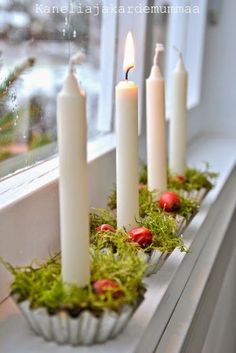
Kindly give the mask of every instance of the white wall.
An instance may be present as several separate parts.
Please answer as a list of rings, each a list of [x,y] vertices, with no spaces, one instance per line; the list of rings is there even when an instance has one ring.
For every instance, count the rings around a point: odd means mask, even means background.
[[[207,25],[203,68],[202,93],[201,104],[190,112],[189,117],[189,136],[190,138],[200,133],[209,133],[220,134],[225,133],[230,137],[236,138],[236,49],[236,24],[235,20],[236,4],[236,0],[222,0],[222,7],[218,23],[214,26],[209,24]]]

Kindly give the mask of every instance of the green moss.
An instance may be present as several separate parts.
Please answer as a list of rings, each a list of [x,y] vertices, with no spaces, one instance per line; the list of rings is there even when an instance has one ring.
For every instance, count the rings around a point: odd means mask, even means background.
[[[218,174],[210,171],[209,169],[209,165],[207,163],[204,171],[201,171],[194,168],[187,168],[185,175],[185,179],[184,182],[183,182],[177,178],[169,171],[168,174],[168,190],[184,190],[188,191],[195,190],[200,190],[201,188],[205,188],[209,190],[213,187],[213,183],[216,178],[217,178]],[[146,186],[147,182],[147,167],[148,166],[144,165],[141,167],[140,174],[140,183],[145,184]]]
[[[185,178],[184,182],[180,182],[177,178],[170,173],[169,172],[168,181],[168,188],[174,190],[179,190],[183,189],[187,191],[198,190],[202,188],[207,188],[205,189],[209,190],[213,187],[213,183],[216,178],[217,178],[218,174],[213,172],[209,172],[209,167],[206,163],[206,166],[205,171],[200,171],[194,168],[188,168],[186,171]]]
[[[108,224],[116,228],[116,218],[114,214],[109,210],[99,208],[95,208],[94,207],[93,212],[90,213],[90,234],[92,234],[96,233],[96,230],[100,225],[104,224]]]
[[[32,308],[44,307],[48,309],[49,313],[54,313],[62,310],[66,310],[72,315],[78,315],[80,311],[88,309],[99,315],[105,309],[119,310],[124,304],[133,304],[144,294],[144,286],[142,283],[142,279],[145,269],[145,265],[139,258],[131,253],[128,257],[126,253],[119,253],[119,262],[115,254],[111,251],[102,252],[94,247],[91,247],[91,284],[84,288],[80,288],[74,285],[63,284],[61,277],[61,269],[60,256],[58,255],[41,264],[35,264],[23,267],[14,267],[2,260],[5,266],[14,276],[14,280],[11,286],[11,294],[17,295],[19,301],[29,300]],[[121,289],[123,294],[114,299],[112,291],[108,291],[103,294],[98,294],[93,290],[92,283],[99,279],[111,279],[117,282]]]
[[[140,217],[145,217],[145,215],[150,213],[151,212],[160,210],[159,203],[155,201],[154,202],[155,196],[155,192],[152,192],[148,191],[146,187],[144,187],[139,190],[139,205]],[[178,214],[188,219],[189,217],[197,212],[199,206],[198,205],[196,201],[185,198],[180,195],[179,196],[181,201],[181,205],[178,211],[168,214],[174,216]],[[112,193],[109,198],[108,205],[111,209],[115,209],[116,207],[116,190],[113,190]],[[164,211],[162,211],[162,213],[167,213]]]
[[[139,190],[139,210],[140,216],[141,218],[145,217],[145,215],[151,211],[156,210],[156,202],[152,201],[156,198],[155,192],[149,192],[147,188],[148,187],[144,187]]]
[[[177,236],[176,223],[174,220],[174,218],[164,213],[160,210],[155,211],[150,211],[145,218],[141,219],[139,222],[140,225],[150,229],[154,237],[153,242],[149,247],[144,250],[148,252],[150,250],[157,249],[163,252],[172,252],[175,248],[179,248],[182,251],[187,251],[187,250],[181,237]]]
[[[128,238],[128,234],[123,229],[119,229],[115,231],[117,232],[105,231],[101,231],[91,234],[90,239],[91,243],[97,248],[101,250],[104,249],[110,249],[115,253],[119,253],[117,252],[123,253],[127,253],[132,252],[132,246],[130,250],[130,244]]]
[[[177,234],[176,222],[172,216],[163,211],[156,207],[151,208],[147,209],[144,217],[138,220],[138,224],[147,228],[151,230],[153,235],[153,241],[151,245],[145,248],[141,248],[137,243],[130,242],[128,233],[123,229],[119,229],[115,232],[105,231],[96,232],[91,235],[91,243],[99,249],[111,249],[112,252],[117,254],[117,255],[126,253],[128,255],[132,254],[133,257],[137,252],[142,251],[148,253],[153,250],[159,250],[162,252],[171,252],[177,247],[185,251],[186,249],[183,240]]]
[[[185,198],[180,195],[179,194],[180,200],[180,206],[179,210],[174,214],[180,215],[186,218],[187,220],[198,211],[199,207],[198,203],[196,201],[186,198]]]
[[[139,189],[139,205],[140,209],[139,211],[141,216],[143,216],[145,214],[145,210],[148,209],[153,206],[153,197],[155,197],[155,193],[153,192],[154,193],[149,192],[145,186]],[[116,201],[116,189],[115,186],[108,198],[108,206],[111,210],[115,210],[117,206]]]

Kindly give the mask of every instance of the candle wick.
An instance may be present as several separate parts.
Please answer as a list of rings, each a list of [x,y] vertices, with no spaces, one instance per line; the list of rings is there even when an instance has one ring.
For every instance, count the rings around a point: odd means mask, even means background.
[[[156,48],[155,53],[154,60],[153,61],[153,65],[156,66],[157,66],[158,62],[158,52]]]
[[[159,53],[165,50],[164,47],[164,45],[160,43],[156,43],[155,53],[153,61],[153,65],[156,66],[158,66]]]
[[[125,80],[128,81],[128,79],[129,71],[134,67],[132,66],[128,68],[125,75]]]
[[[179,58],[182,59],[183,59],[183,57],[182,53],[178,47],[174,46],[173,45],[173,49],[179,54]]]

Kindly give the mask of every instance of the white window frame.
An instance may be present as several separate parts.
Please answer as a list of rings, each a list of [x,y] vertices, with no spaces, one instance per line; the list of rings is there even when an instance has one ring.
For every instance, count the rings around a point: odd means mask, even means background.
[[[207,0],[191,0],[191,4],[187,3],[188,5],[195,6],[199,6],[200,14],[191,13],[187,15],[183,14],[175,13],[170,14],[166,51],[166,66],[165,75],[166,79],[167,105],[166,109],[167,113],[167,119],[169,119],[170,113],[171,80],[171,74],[177,62],[177,56],[173,55],[174,50],[173,47],[177,47],[183,54],[185,65],[189,74],[188,81],[188,97],[187,102],[188,110],[196,106],[200,103],[201,95],[202,71],[205,39],[205,34],[207,15]],[[185,1],[173,0],[169,0],[169,4],[173,6],[179,6],[186,3]],[[180,21],[181,15],[182,17],[182,21]]]
[[[97,127],[99,131],[104,132],[111,132],[113,128],[113,107],[114,91],[113,89],[115,81],[116,56],[117,36],[117,25],[118,17],[116,13],[110,14],[103,14],[102,17],[101,40],[101,49],[100,53],[101,67],[100,72],[104,73],[101,78],[101,90],[99,96],[98,126]],[[118,0],[105,0],[103,5],[107,5],[118,6]]]

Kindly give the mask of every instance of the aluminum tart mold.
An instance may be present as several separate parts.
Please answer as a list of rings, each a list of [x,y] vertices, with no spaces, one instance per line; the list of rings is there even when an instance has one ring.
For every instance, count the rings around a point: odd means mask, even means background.
[[[108,309],[104,310],[101,315],[97,316],[91,311],[87,310],[82,311],[77,317],[71,317],[67,311],[61,311],[52,315],[49,314],[46,308],[31,309],[29,301],[17,302],[16,297],[12,296],[31,327],[36,334],[43,337],[47,341],[53,341],[61,345],[70,345],[74,346],[83,345],[87,346],[99,343],[103,343],[114,338],[125,329],[126,326],[133,314],[141,303],[143,299],[141,296],[133,305],[124,305],[118,312]]]

